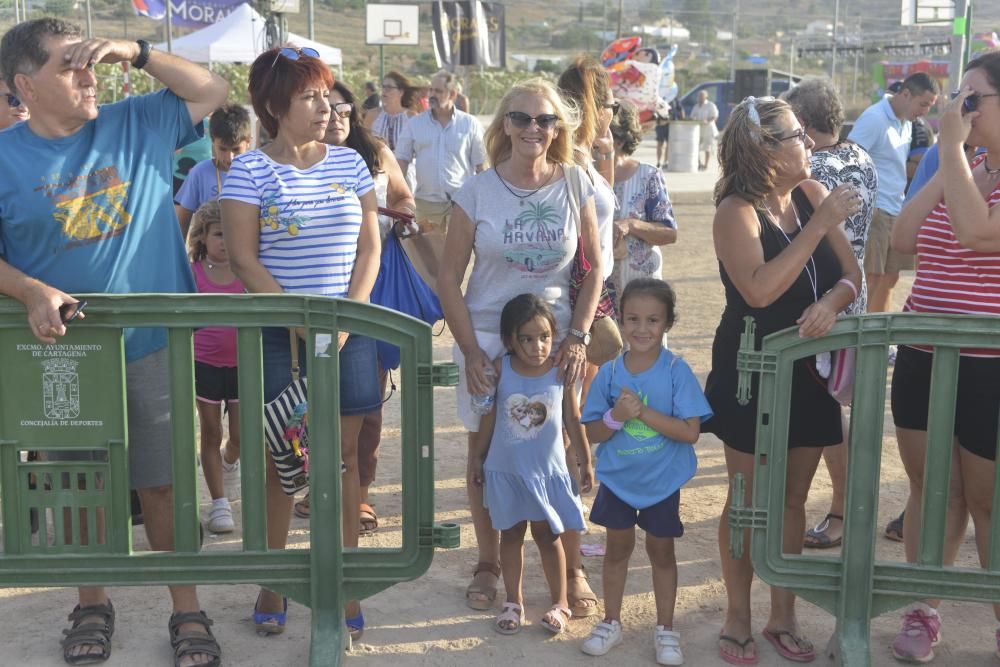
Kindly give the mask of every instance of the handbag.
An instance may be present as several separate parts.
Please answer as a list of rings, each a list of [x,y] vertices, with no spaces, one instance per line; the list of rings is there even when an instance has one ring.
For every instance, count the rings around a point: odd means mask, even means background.
[[[391,232],[387,238],[381,256],[379,271],[370,296],[370,302],[406,314],[432,325],[444,317],[439,299],[416,270],[402,246],[397,234]],[[398,368],[400,364],[400,352],[399,347],[377,339],[376,344],[379,362],[382,369],[387,370]]]
[[[586,257],[579,232],[582,227],[582,221],[580,209],[581,186],[580,177],[580,171],[578,167],[569,169],[564,166],[564,176],[566,180],[571,209],[577,225],[578,235],[578,241],[570,272],[569,297],[571,308],[575,307],[579,292],[584,281],[593,268]],[[600,298],[594,316],[595,320],[609,317],[614,318],[615,314],[614,303],[607,282],[603,280]]]
[[[831,396],[844,406],[850,405],[852,400],[857,348],[851,347],[842,349],[831,352],[831,369],[827,381],[827,389]]]
[[[308,444],[307,415],[308,411],[306,378],[300,376],[298,338],[293,329],[289,331],[291,354],[291,381],[279,395],[264,406],[264,433],[266,445],[274,463],[284,492],[291,496],[308,485]]]

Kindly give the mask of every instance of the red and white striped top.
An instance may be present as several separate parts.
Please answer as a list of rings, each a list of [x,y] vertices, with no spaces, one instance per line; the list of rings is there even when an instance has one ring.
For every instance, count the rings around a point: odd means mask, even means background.
[[[918,312],[942,314],[967,314],[1000,316],[1000,252],[986,253],[963,248],[955,236],[946,203],[943,198],[929,215],[919,230],[917,241],[918,257],[916,275],[911,294],[904,305],[903,312]],[[962,356],[985,357],[1000,357],[1000,349],[982,349],[962,348]],[[990,208],[1000,203],[1000,182],[986,199]]]

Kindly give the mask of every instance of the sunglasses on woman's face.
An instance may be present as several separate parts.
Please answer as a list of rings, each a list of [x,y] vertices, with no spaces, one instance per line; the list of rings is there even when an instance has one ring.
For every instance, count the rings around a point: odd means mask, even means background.
[[[309,47],[299,48],[287,47],[283,47],[277,53],[271,67],[273,68],[282,56],[292,61],[297,61],[299,58],[304,56],[318,59],[320,55],[318,51]]]
[[[554,128],[557,124],[559,120],[559,116],[552,114],[542,114],[533,117],[526,113],[518,111],[511,111],[505,115],[517,129],[527,129],[533,120],[540,130],[549,130]]]
[[[962,110],[963,114],[972,112],[978,109],[980,100],[984,98],[1000,96],[998,93],[987,94],[976,92],[974,92],[964,99],[962,106]],[[961,91],[954,91],[951,96],[952,100],[956,98],[960,95]]]
[[[616,101],[611,103],[604,103],[603,108],[612,110],[612,115],[615,116],[618,114],[620,107],[620,103]]]
[[[17,96],[13,94],[9,93],[5,93],[6,102],[9,107],[14,108],[21,106],[21,102]]]
[[[342,102],[331,105],[333,112],[342,119],[349,119],[353,110],[353,104],[346,102]]]

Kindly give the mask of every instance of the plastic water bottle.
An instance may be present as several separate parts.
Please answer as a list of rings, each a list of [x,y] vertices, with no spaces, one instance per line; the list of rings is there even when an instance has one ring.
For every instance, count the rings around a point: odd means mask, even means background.
[[[495,386],[493,386],[490,391],[484,394],[472,394],[470,398],[470,404],[473,413],[480,416],[486,415],[492,409],[495,398]],[[496,374],[494,369],[491,364],[484,371],[490,380],[491,384],[495,385],[495,380]]]

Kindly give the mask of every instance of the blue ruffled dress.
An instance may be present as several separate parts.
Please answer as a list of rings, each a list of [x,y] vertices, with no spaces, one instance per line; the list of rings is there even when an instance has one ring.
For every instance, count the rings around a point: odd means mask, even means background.
[[[567,530],[585,530],[584,510],[567,469],[562,436],[562,417],[563,386],[557,379],[555,367],[541,377],[523,377],[512,369],[509,356],[504,356],[496,395],[497,417],[488,455],[484,464],[484,505],[488,508],[493,526],[498,530],[508,529],[523,521],[547,521],[553,533],[559,534]]]

